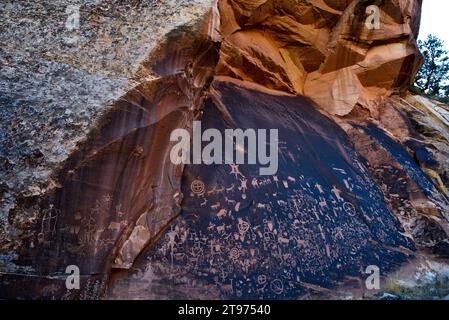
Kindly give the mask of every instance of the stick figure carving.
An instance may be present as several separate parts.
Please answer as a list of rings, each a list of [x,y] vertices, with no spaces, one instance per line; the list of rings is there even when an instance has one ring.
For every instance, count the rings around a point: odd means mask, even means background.
[[[239,188],[238,189],[243,192],[242,197],[244,199],[246,199],[246,192],[248,188],[247,183],[248,181],[245,177],[244,179],[240,179],[240,183],[241,183]]]
[[[240,175],[240,177],[245,178],[245,176],[241,173],[239,169],[239,165],[234,164],[230,164],[231,168],[231,170],[230,174],[234,174],[236,180],[237,179],[239,178]]]

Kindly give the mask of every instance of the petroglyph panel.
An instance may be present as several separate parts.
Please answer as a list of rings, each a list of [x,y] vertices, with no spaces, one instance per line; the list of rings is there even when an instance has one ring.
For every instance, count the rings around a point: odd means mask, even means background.
[[[267,299],[296,298],[304,294],[310,285],[327,288],[348,276],[363,277],[363,272],[367,265],[377,265],[385,272],[407,260],[402,248],[414,249],[412,244],[400,234],[401,227],[384,202],[382,194],[349,144],[345,134],[330,120],[316,111],[307,100],[300,97],[280,97],[257,92],[229,83],[214,83],[214,89],[220,93],[220,111],[212,98],[206,103],[202,129],[213,128],[224,130],[227,126],[221,111],[233,116],[230,122],[241,128],[279,128],[280,152],[278,174],[271,176],[259,176],[259,165],[189,165],[185,170],[183,184],[184,199],[181,216],[172,224],[154,247],[135,264],[144,273],[151,269],[153,281],[147,288],[156,297],[192,298],[192,292],[219,298],[263,298]]]

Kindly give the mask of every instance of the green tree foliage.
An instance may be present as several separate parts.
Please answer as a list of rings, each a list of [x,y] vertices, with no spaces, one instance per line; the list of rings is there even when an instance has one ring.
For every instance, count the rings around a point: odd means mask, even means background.
[[[425,41],[418,40],[418,45],[424,57],[424,62],[416,77],[415,86],[419,88],[423,93],[438,97],[445,97],[449,96],[449,60],[448,51],[443,49],[444,41],[433,35],[429,35]]]

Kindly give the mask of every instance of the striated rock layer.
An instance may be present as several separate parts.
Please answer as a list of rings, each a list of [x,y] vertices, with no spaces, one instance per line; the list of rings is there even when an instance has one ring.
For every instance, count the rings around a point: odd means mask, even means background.
[[[81,26],[68,34],[64,26],[68,1],[33,4],[6,3],[1,12],[6,46],[1,48],[3,104],[1,127],[0,234],[0,298],[53,298],[57,299],[130,298],[299,298],[317,295],[334,298],[339,286],[364,292],[363,281],[367,265],[378,265],[385,280],[405,267],[428,271],[437,257],[445,266],[449,257],[448,107],[406,92],[422,60],[415,43],[419,27],[421,0],[350,1],[298,0],[141,1],[129,6],[112,0],[80,3]],[[173,165],[169,159],[171,131],[180,128],[191,130],[193,120],[202,120],[205,128],[278,128],[280,132],[280,163],[278,175],[262,177],[253,165],[239,166]],[[66,290],[65,270],[71,264],[81,268],[81,290]],[[370,29],[366,23],[374,5],[379,8],[380,28]],[[33,33],[36,26],[57,31],[45,36]],[[43,19],[51,11],[55,19]]]

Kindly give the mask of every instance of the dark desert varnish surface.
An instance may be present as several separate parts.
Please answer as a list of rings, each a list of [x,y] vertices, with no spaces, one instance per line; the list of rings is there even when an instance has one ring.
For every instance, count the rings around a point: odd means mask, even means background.
[[[228,165],[187,165],[183,177],[182,188],[184,196],[181,215],[166,231],[157,243],[138,259],[135,265],[140,269],[136,281],[112,283],[111,292],[117,297],[139,288],[138,297],[177,298],[295,299],[300,297],[310,289],[324,290],[332,287],[347,277],[363,278],[365,267],[376,264],[384,272],[391,270],[408,259],[402,248],[414,250],[414,246],[401,234],[401,227],[384,202],[382,194],[353,150],[344,132],[331,120],[317,111],[310,101],[301,97],[268,94],[231,83],[217,81],[213,85],[213,97],[207,101],[202,119],[203,130],[210,128],[226,129],[233,126],[244,129],[255,128],[270,129],[279,127],[279,170],[277,176],[258,176],[258,165],[242,165],[235,167]],[[141,281],[148,281],[144,287]]]

